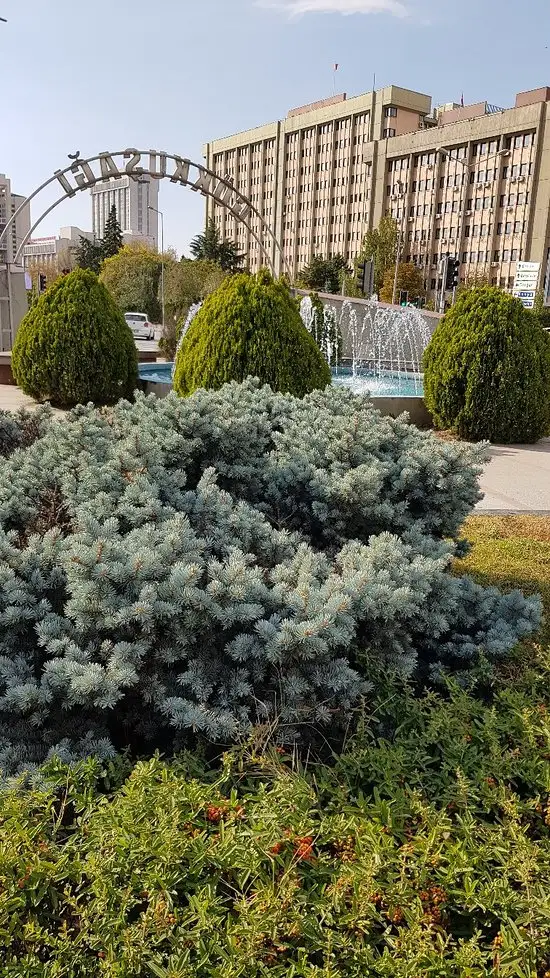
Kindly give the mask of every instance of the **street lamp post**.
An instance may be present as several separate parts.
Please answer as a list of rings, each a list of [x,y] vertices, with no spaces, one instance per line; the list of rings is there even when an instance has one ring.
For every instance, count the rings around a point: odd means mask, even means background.
[[[405,200],[406,196],[402,182],[398,181],[397,183],[398,193],[393,195],[391,199],[398,202],[402,200],[403,202],[403,212],[397,235],[396,248],[396,256],[394,278],[392,297],[392,304],[395,305],[396,301],[398,277],[400,255],[403,242],[402,243],[403,231],[403,222],[405,207]]]
[[[477,166],[480,161],[476,160],[470,162],[466,161],[455,155],[450,150],[445,147],[438,147],[437,151],[440,155],[445,156],[450,160],[461,165],[467,174]],[[442,276],[440,299],[440,311],[444,312],[445,292],[445,278],[448,261],[448,256],[440,261],[439,269]],[[485,162],[495,159],[506,157],[510,155],[510,150],[503,149],[485,158]],[[453,304],[456,294],[456,286],[453,290]],[[466,186],[465,200],[468,191]]]
[[[162,316],[162,331],[164,336],[165,328],[165,290],[164,267],[164,217],[163,212],[149,204],[148,209],[158,214],[161,220],[161,294]]]

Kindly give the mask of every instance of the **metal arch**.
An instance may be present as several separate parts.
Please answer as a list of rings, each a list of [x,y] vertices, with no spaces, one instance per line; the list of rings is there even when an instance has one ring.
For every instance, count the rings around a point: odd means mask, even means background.
[[[0,236],[0,246],[7,236],[12,225],[20,214],[38,194],[56,181],[66,186],[61,178],[78,172],[81,166],[114,157],[127,158],[132,155],[147,156],[172,161],[178,166],[194,167],[199,173],[199,180],[206,175],[211,181],[209,188],[197,187],[191,180],[179,178],[173,179],[176,174],[161,173],[154,176],[144,167],[138,175],[148,175],[153,179],[168,179],[199,192],[204,196],[208,196],[231,213],[238,220],[245,224],[249,233],[258,245],[273,271],[273,261],[261,238],[253,230],[248,222],[235,207],[238,201],[257,217],[263,230],[270,238],[280,256],[282,267],[289,271],[289,267],[276,236],[252,202],[238,190],[230,180],[201,165],[182,157],[160,151],[125,149],[109,153],[104,152],[90,158],[73,161],[63,169],[57,171],[30,194],[10,217]],[[15,257],[15,262],[19,258],[26,243],[44,218],[61,203],[81,191],[90,189],[98,183],[109,182],[109,177],[98,177],[94,175],[94,179],[68,190],[41,214],[21,243]],[[234,195],[236,199],[232,206],[212,191],[211,186],[215,180],[217,189],[222,185],[225,189],[225,196],[229,190],[229,197]],[[119,171],[110,178],[115,179],[129,174]]]

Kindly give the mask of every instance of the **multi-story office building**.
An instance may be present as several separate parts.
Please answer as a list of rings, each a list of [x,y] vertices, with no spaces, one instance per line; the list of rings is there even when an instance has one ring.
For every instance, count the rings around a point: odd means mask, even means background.
[[[15,262],[18,250],[30,229],[30,208],[26,206],[11,227],[6,238],[0,247],[0,350],[10,350],[19,324],[27,309],[25,282],[22,256]],[[10,179],[0,173],[0,233],[4,230],[8,221],[24,202],[25,198],[12,192]]]
[[[152,179],[147,175],[142,175],[136,181],[129,176],[125,176],[107,181],[98,182],[91,190],[92,200],[92,222],[93,234],[96,239],[103,238],[106,223],[113,205],[115,206],[118,220],[122,230],[125,243],[133,241],[142,241],[156,249],[158,245],[158,205],[159,181]]]
[[[58,236],[50,236],[38,238],[31,238],[25,246],[23,254],[25,268],[37,268],[46,273],[50,269],[56,273],[61,271],[65,268],[69,269],[74,266],[74,253],[80,243],[81,238],[92,240],[92,233],[83,231],[77,227],[70,226],[61,228]]]
[[[513,286],[517,260],[539,261],[544,278],[550,247],[550,87],[519,94],[512,109],[500,109],[485,102],[470,106],[446,105],[432,112],[430,97],[394,86],[350,99],[343,95],[291,112],[285,120],[206,145],[206,166],[233,180],[240,191],[249,197],[280,243],[283,257],[264,235],[276,268],[295,274],[316,254],[327,256],[340,253],[350,262],[358,255],[365,232],[387,214],[395,216],[401,229],[402,256],[422,268],[428,289],[436,289],[440,256],[448,253],[461,259],[461,279],[482,275],[506,288]],[[206,216],[214,216],[223,235],[236,241],[254,270],[263,263],[261,250],[247,229],[222,208],[208,200]],[[261,236],[260,221],[253,217],[252,230]]]

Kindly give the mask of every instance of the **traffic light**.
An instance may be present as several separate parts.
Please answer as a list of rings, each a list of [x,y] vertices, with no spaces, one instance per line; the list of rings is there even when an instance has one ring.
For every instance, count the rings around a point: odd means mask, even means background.
[[[45,292],[46,288],[46,275],[43,273],[39,273],[38,280],[38,289],[39,293]]]
[[[404,290],[400,290],[399,298],[399,302],[400,306],[407,306],[408,302],[408,291]]]
[[[447,264],[445,290],[452,290],[459,284],[459,273],[460,261],[456,258],[449,258]]]
[[[355,282],[360,291],[365,295],[368,296],[372,295],[374,284],[374,263],[372,259],[370,260],[365,260],[357,265]]]

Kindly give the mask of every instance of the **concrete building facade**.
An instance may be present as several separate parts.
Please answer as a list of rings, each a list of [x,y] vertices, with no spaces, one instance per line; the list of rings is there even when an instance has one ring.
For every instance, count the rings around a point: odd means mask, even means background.
[[[390,213],[399,223],[402,260],[412,261],[421,268],[429,291],[438,288],[438,264],[445,253],[459,258],[461,280],[482,276],[507,289],[513,286],[517,261],[535,261],[541,264],[540,288],[546,282],[550,243],[550,87],[518,94],[514,108],[502,109],[484,102],[469,106],[450,104],[432,111],[431,97],[393,86],[350,99],[344,95],[290,112],[286,120],[206,144],[206,165],[221,175],[229,175],[254,204],[281,244],[283,258],[273,246],[274,267],[295,274],[315,255],[341,254],[351,263],[358,256],[366,230],[377,226],[383,216]],[[207,201],[207,217],[214,216],[222,234],[238,243],[253,270],[262,264],[260,251],[246,229],[221,207]]]
[[[10,350],[19,324],[27,310],[27,303],[23,259],[16,264],[15,259],[19,247],[30,229],[30,209],[27,205],[14,223],[7,237],[0,248],[0,350]],[[4,229],[7,222],[24,202],[25,198],[12,192],[10,179],[3,174],[0,174],[0,234]]]
[[[75,226],[61,227],[59,236],[50,236],[30,239],[24,248],[23,256],[25,269],[38,268],[46,273],[50,269],[55,273],[74,266],[74,252],[79,245],[81,237],[92,241],[92,232],[84,231]]]
[[[92,208],[92,227],[94,238],[101,239],[104,235],[105,225],[112,207],[115,206],[125,243],[136,241],[143,241],[153,248],[158,249],[158,215],[152,208],[158,209],[159,181],[152,179],[147,175],[141,175],[137,181],[126,175],[119,178],[100,182],[91,188]]]

